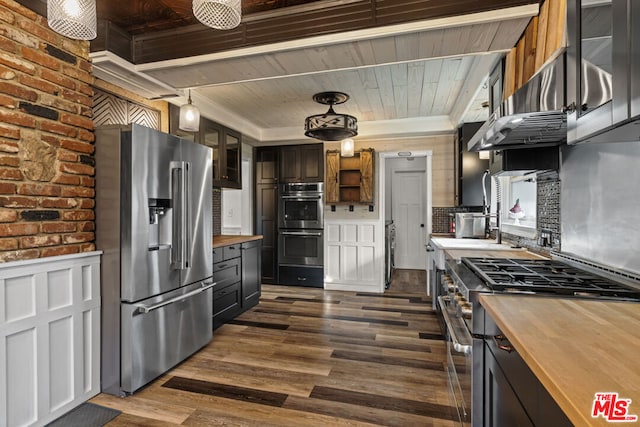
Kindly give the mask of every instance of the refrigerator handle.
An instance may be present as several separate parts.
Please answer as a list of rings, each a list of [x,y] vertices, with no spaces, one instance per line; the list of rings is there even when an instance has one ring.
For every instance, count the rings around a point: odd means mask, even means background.
[[[185,183],[183,187],[183,195],[184,207],[183,224],[184,264],[184,268],[191,268],[191,241],[193,230],[192,231],[191,210],[192,204],[191,196],[192,184],[190,162],[184,162],[184,169]]]
[[[186,254],[187,248],[185,236],[187,235],[186,230],[186,213],[185,189],[187,180],[186,173],[185,162],[177,162],[171,171],[172,181],[172,191],[173,215],[171,265],[172,269],[186,269]]]

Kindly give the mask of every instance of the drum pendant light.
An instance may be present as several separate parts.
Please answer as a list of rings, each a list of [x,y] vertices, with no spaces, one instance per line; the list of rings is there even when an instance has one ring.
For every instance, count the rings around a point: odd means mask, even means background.
[[[96,38],[97,33],[96,5],[95,0],[47,0],[47,17],[49,27],[61,35],[74,39],[83,40],[91,40]]]
[[[191,132],[199,132],[200,117],[200,113],[197,107],[192,104],[190,89],[189,90],[188,103],[184,104],[180,107],[179,122],[179,129],[184,131]]]
[[[235,28],[240,24],[241,18],[241,0],[193,0],[192,6],[194,15],[202,24],[215,29],[226,30]]]
[[[322,104],[329,105],[329,109],[326,113],[314,115],[307,117],[305,121],[305,135],[323,141],[339,141],[344,139],[353,137],[357,135],[357,120],[354,116],[336,113],[333,109],[333,105],[345,103],[349,98],[349,95],[341,92],[322,92],[314,95],[313,100]]]

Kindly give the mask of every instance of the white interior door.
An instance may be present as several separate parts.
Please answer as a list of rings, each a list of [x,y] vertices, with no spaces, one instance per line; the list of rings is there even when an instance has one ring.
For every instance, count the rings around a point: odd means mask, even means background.
[[[424,189],[426,175],[425,171],[394,171],[392,178],[392,215],[396,230],[395,263],[396,268],[407,269],[426,269],[426,260],[424,254],[425,231],[424,214],[425,193]]]

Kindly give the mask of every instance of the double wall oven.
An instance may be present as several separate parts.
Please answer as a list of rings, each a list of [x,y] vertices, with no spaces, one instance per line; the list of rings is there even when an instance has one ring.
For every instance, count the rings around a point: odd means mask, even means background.
[[[448,354],[447,370],[451,389],[462,425],[475,427],[495,424],[496,420],[490,415],[489,400],[486,395],[489,386],[487,372],[491,358],[488,351],[503,348],[504,339],[479,302],[479,296],[483,293],[519,293],[536,297],[553,296],[567,298],[583,298],[630,301],[640,302],[640,282],[626,274],[620,275],[558,252],[551,260],[539,259],[463,258],[459,260],[447,259],[445,272],[441,277],[439,294],[436,298],[446,327]]]
[[[323,287],[324,267],[323,244],[323,183],[287,183],[280,185],[279,190],[278,257],[280,284]]]

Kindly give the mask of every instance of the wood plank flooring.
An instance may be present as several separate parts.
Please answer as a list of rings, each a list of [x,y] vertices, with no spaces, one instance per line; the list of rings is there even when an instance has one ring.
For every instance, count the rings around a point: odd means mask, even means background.
[[[122,398],[100,393],[91,402],[123,411],[108,426],[378,426],[455,426],[455,411],[450,402],[445,368],[446,348],[428,298],[424,292],[424,271],[398,270],[389,289],[384,295],[333,291],[311,288],[264,285],[260,304],[217,330],[211,343],[184,362],[132,396]]]

